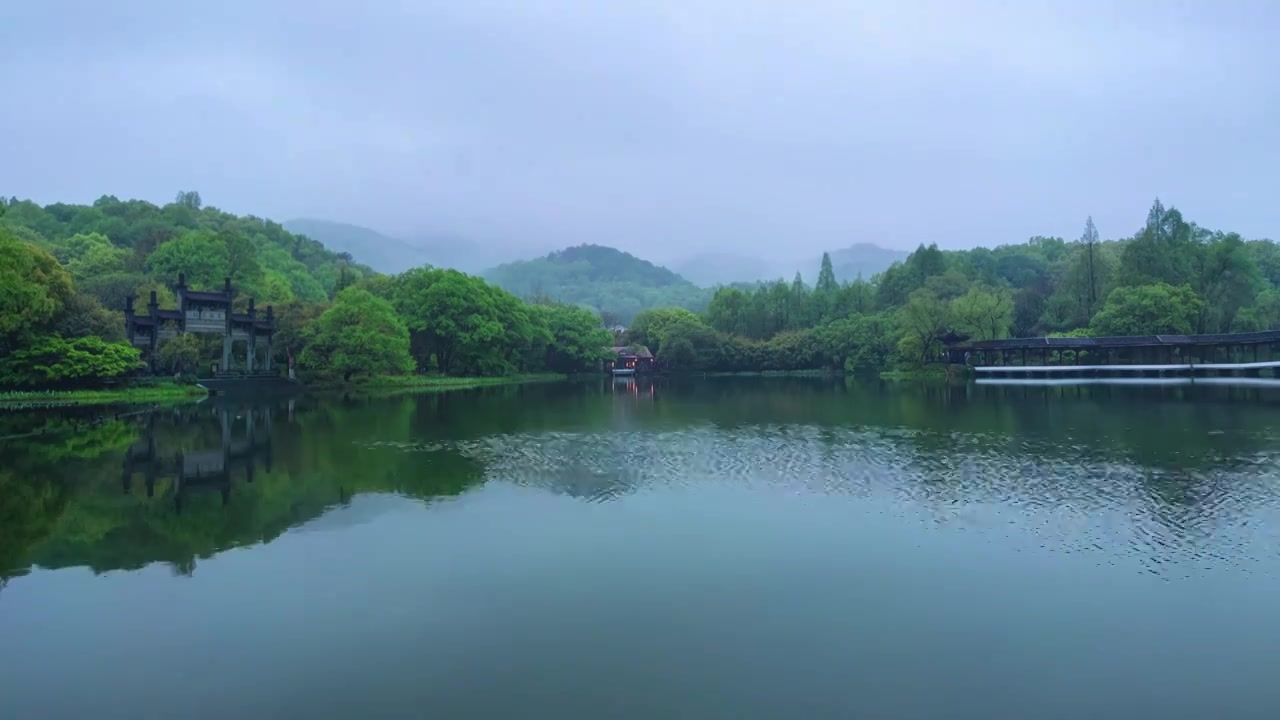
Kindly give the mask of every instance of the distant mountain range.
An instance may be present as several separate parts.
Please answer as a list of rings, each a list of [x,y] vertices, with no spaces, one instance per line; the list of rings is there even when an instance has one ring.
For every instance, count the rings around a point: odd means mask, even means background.
[[[592,307],[627,323],[638,311],[657,306],[679,306],[698,311],[706,307],[715,286],[790,279],[798,272],[810,284],[816,281],[822,256],[800,257],[793,260],[766,259],[729,252],[697,255],[675,264],[677,272],[610,247],[589,244],[572,247],[534,259],[516,260],[522,249],[498,244],[483,245],[460,238],[438,235],[409,240],[393,237],[366,227],[303,217],[282,223],[288,231],[314,239],[333,252],[347,252],[358,262],[384,273],[396,273],[425,265],[453,268],[479,275],[521,297],[542,297]],[[909,256],[908,252],[883,248],[867,242],[830,251],[836,278],[842,282],[875,275]]]
[[[790,260],[763,259],[729,253],[710,253],[695,256],[673,264],[676,270],[691,281],[705,287],[755,281],[769,281],[781,278],[789,280],[799,271],[805,281],[811,284],[816,280],[821,264],[821,255]],[[859,243],[848,247],[830,251],[833,267],[837,280],[844,282],[855,280],[859,275],[866,279],[886,269],[895,262],[904,261],[910,252],[889,249],[868,243]]]
[[[484,246],[465,239],[441,234],[408,239],[393,237],[369,228],[350,224],[310,218],[300,218],[284,222],[283,226],[292,233],[304,235],[323,244],[332,251],[350,253],[355,260],[383,273],[398,273],[411,268],[425,265],[452,268],[475,274],[498,263],[517,258],[520,249],[505,249],[496,245]]]

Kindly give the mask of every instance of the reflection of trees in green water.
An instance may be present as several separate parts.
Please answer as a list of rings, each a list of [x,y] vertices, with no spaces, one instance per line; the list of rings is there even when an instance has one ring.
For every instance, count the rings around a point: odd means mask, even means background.
[[[75,483],[65,481],[89,467],[99,458],[118,457],[136,436],[135,428],[126,421],[114,420],[86,426],[81,418],[51,415],[34,428],[44,431],[28,438],[0,443],[0,577],[18,565],[30,546],[48,535],[60,520],[74,495]],[[30,432],[33,428],[27,425],[22,431]]]
[[[395,398],[353,400],[324,409],[330,416],[325,432],[350,424],[348,416],[362,417],[350,431],[365,438],[403,441],[458,440],[506,433],[676,429],[706,423],[727,431],[792,424],[826,427],[855,427],[896,436],[920,453],[961,453],[978,450],[1074,460],[1131,464],[1166,472],[1227,467],[1249,462],[1277,447],[1280,428],[1272,419],[1280,402],[1280,390],[1215,386],[1114,386],[1010,387],[931,383],[881,383],[839,378],[714,378],[609,383],[545,384]]]
[[[699,427],[732,437],[790,425],[812,427],[833,457],[847,451],[862,431],[872,434],[921,495],[947,501],[973,499],[985,472],[1023,495],[1070,492],[1078,477],[1104,489],[1108,480],[1084,477],[1115,466],[1121,478],[1163,523],[1201,526],[1237,506],[1270,491],[1256,481],[1280,438],[1273,416],[1280,394],[1265,390],[1215,387],[996,387],[968,385],[863,383],[833,379],[729,379],[515,386],[385,398],[300,398],[293,412],[273,407],[270,427],[260,415],[254,431],[271,439],[252,457],[253,483],[245,482],[245,465],[234,466],[225,506],[220,486],[185,496],[181,514],[176,510],[173,457],[178,453],[196,454],[221,445],[224,416],[233,439],[247,436],[250,407],[203,404],[0,444],[0,577],[30,566],[88,566],[98,570],[133,568],[160,561],[189,573],[197,560],[228,548],[269,541],[364,492],[390,492],[425,499],[459,494],[483,479],[485,458],[466,451],[472,439],[501,444],[505,434],[663,432]],[[150,436],[160,461],[151,498],[138,474],[126,495],[120,478],[126,457],[134,457]],[[1023,473],[1054,473],[1048,481],[1018,475]],[[53,415],[50,424],[73,422]]]
[[[119,423],[129,434],[115,435],[104,427],[99,436],[114,438],[93,458],[86,438],[61,440],[63,448],[84,460],[69,467],[39,443],[24,443],[10,454],[20,458],[26,473],[0,473],[3,502],[0,567],[18,571],[32,564],[48,567],[88,566],[97,571],[140,567],[155,562],[168,562],[181,572],[191,572],[197,560],[231,547],[270,541],[288,529],[308,521],[364,492],[393,492],[424,499],[460,493],[481,478],[481,469],[473,462],[449,452],[409,454],[371,451],[355,447],[343,435],[342,428],[372,428],[405,436],[409,415],[380,409],[300,412],[293,423],[277,408],[269,435],[271,445],[252,456],[253,483],[246,482],[246,464],[232,463],[229,481],[184,496],[180,513],[175,504],[176,454],[221,447],[221,412],[229,412],[232,439],[246,436],[246,421],[237,407],[210,411],[204,407],[179,411],[160,411],[139,423]],[[128,494],[121,488],[125,450],[135,438],[143,448],[149,432],[154,439],[156,475],[150,498],[142,481],[148,463],[139,465]]]
[[[1221,387],[1121,387],[1117,386],[1009,387],[923,383],[878,383],[853,380],[795,379],[766,380],[731,378],[682,387],[671,404],[691,419],[709,420],[724,428],[793,423],[823,426],[856,426],[878,431],[900,431],[923,453],[982,448],[1117,461],[1162,469],[1213,467],[1249,461],[1256,453],[1276,448],[1275,408],[1280,406],[1280,390]]]

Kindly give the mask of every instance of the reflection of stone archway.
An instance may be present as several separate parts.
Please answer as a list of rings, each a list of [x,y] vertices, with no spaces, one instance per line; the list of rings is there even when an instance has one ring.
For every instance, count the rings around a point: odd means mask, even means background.
[[[122,488],[125,494],[132,494],[134,475],[143,474],[145,493],[148,498],[154,496],[158,478],[171,480],[167,494],[172,497],[176,511],[181,512],[187,495],[208,491],[219,492],[224,505],[229,501],[234,473],[252,484],[258,465],[270,472],[273,463],[272,434],[273,409],[269,407],[242,407],[216,406],[211,410],[220,428],[220,442],[194,447],[167,447],[157,441],[156,422],[158,414],[154,412],[148,415],[142,436],[127,449],[121,471]],[[201,407],[194,410],[175,411],[172,416],[176,425],[199,424],[207,420],[209,409]]]

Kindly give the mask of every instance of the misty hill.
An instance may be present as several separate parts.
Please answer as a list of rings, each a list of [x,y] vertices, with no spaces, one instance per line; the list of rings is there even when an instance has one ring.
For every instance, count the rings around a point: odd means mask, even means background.
[[[869,279],[874,275],[888,269],[893,263],[903,261],[910,255],[909,251],[888,249],[869,243],[860,243],[830,252],[834,272],[839,282],[851,282],[860,275],[865,279]],[[816,278],[817,270],[820,266],[821,260],[820,256],[810,266],[814,270],[804,271],[807,279],[812,272],[812,277]]]
[[[670,270],[613,248],[595,245],[582,245],[551,253],[541,258],[504,264],[493,268],[483,274],[486,279],[519,296],[527,298],[544,297],[562,302],[587,306],[615,316],[618,321],[627,322],[643,309],[664,306],[677,306],[697,310],[704,309],[710,298],[710,293]]]
[[[676,267],[682,275],[698,285],[706,287],[775,280],[780,278],[790,280],[798,271],[809,284],[816,279],[821,263],[821,256],[789,259],[764,259],[727,253],[709,253],[691,257],[678,263]],[[885,270],[892,264],[906,259],[910,252],[884,248],[870,243],[860,243],[830,252],[833,268],[838,281],[847,282],[855,280],[860,273],[865,280]]]
[[[501,250],[496,247],[486,247],[461,238],[438,234],[406,239],[390,236],[369,228],[351,224],[310,218],[300,218],[285,222],[284,227],[294,233],[304,235],[323,244],[335,252],[348,252],[358,261],[384,273],[399,273],[411,268],[427,265],[444,268],[451,268],[474,274],[486,268],[514,257],[514,249]]]
[[[799,267],[785,268],[790,263],[785,263],[729,253],[707,253],[688,258],[676,264],[676,270],[684,277],[700,286],[709,287],[745,282],[765,281],[793,275]]]
[[[438,262],[426,248],[418,247],[368,228],[344,223],[305,218],[286,221],[283,225],[289,232],[305,236],[322,244],[333,252],[347,252],[358,261],[382,273],[398,273],[410,268]]]

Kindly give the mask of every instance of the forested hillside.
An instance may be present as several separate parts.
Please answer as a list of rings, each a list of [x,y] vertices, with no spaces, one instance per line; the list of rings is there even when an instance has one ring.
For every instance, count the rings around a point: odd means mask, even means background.
[[[682,310],[650,310],[636,317],[632,339],[650,344],[666,367],[711,370],[789,370],[827,367],[860,371],[919,366],[938,357],[939,337],[953,331],[981,340],[1060,333],[1106,335],[1217,333],[1280,328],[1280,248],[1275,243],[1199,227],[1156,200],[1143,227],[1131,236],[1105,242],[1089,219],[1079,240],[1037,236],[1024,244],[956,251],[921,246],[905,260],[874,277],[842,283],[837,280],[831,259],[825,258],[813,288],[799,278],[748,288],[719,288],[702,317]]]
[[[671,271],[616,249],[594,245],[582,245],[552,253],[543,258],[500,265],[483,274],[486,278],[518,296],[529,298],[547,298],[560,302],[594,308],[608,317],[626,323],[643,309],[670,306],[700,311],[705,308],[711,294]]]
[[[167,206],[103,197],[91,206],[4,201],[0,209],[0,387],[82,386],[139,372],[139,350],[122,343],[124,298],[156,291],[163,307],[173,307],[172,286],[181,272],[193,288],[217,286],[231,276],[242,306],[250,295],[277,312],[276,362],[295,356],[302,371],[330,377],[425,372],[459,375],[497,375],[540,371],[571,372],[592,368],[613,339],[603,326],[629,320],[632,342],[648,344],[668,371],[833,369],[859,372],[923,366],[939,357],[939,337],[953,332],[980,339],[1060,333],[1111,335],[1218,333],[1280,328],[1280,246],[1200,227],[1157,201],[1135,235],[1104,241],[1090,219],[1078,241],[1039,236],[1021,244],[955,252],[924,246],[876,276],[840,282],[831,257],[824,257],[812,286],[801,279],[701,290],[677,274],[622,252],[597,246],[574,247],[537,260],[496,267],[489,276],[505,289],[456,270],[417,268],[389,277],[265,219],[234,216],[202,205],[196,193],[182,193]],[[156,363],[163,372],[181,373],[219,355],[211,336],[187,336],[162,344]]]
[[[550,370],[564,373],[590,367],[610,339],[596,315],[580,308],[549,303],[529,304],[477,278],[452,270],[416,269],[399,276],[384,276],[270,220],[236,216],[203,205],[197,192],[184,192],[166,206],[105,196],[91,205],[45,205],[14,199],[0,202],[0,387],[81,387],[141,372],[139,350],[123,342],[125,298],[156,292],[161,308],[175,308],[173,289],[181,272],[192,289],[220,287],[230,277],[241,309],[254,296],[259,308],[272,304],[277,321],[276,362],[282,367],[294,355],[304,371],[336,377],[434,371],[447,374],[489,375]],[[218,357],[220,337],[187,335],[161,344],[157,364],[163,372],[184,373]]]
[[[290,233],[277,223],[250,216],[239,217],[202,204],[198,193],[180,193],[175,202],[162,206],[139,200],[122,201],[107,195],[88,206],[57,203],[42,208],[31,201],[8,200],[1,222],[16,239],[26,241],[52,254],[70,273],[80,291],[100,301],[108,310],[122,310],[124,296],[172,284],[179,272],[185,272],[192,287],[219,287],[227,276],[245,293],[256,296],[260,303],[281,303],[293,300],[322,303],[342,282],[351,283],[370,273],[367,267],[355,264],[349,255],[331,252],[318,242]]]

